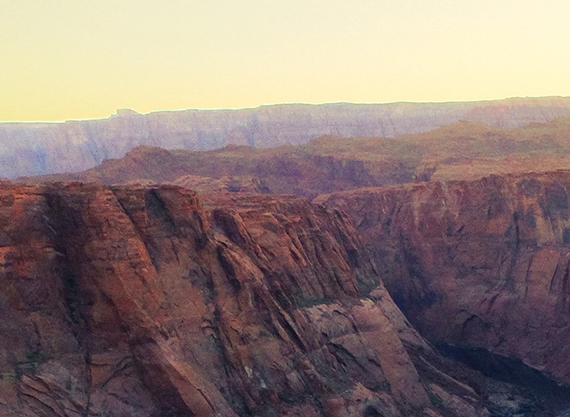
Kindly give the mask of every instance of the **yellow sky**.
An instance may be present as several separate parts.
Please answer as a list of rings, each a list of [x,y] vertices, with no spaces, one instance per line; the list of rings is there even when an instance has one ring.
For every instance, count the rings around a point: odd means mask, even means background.
[[[320,103],[341,101],[364,102],[474,100],[521,96],[570,95],[570,1],[561,0],[223,0],[0,0],[0,121],[57,120],[107,117],[118,108],[132,108],[140,112],[169,109],[254,107],[263,104],[286,102]]]

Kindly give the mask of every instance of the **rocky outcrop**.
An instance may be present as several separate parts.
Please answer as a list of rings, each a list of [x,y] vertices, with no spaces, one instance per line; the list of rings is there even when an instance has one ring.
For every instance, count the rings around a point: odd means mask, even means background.
[[[568,351],[570,344],[570,289],[568,281],[570,265],[570,174],[567,170],[543,174],[532,174],[488,177],[478,181],[435,182],[383,188],[373,188],[335,194],[319,198],[328,206],[343,210],[353,219],[364,241],[371,250],[391,295],[421,333],[433,342],[482,347],[497,353],[522,359],[526,363],[566,384],[570,383],[570,358]]]
[[[264,106],[253,109],[229,110],[190,110],[152,113],[143,115],[125,109],[108,119],[59,123],[0,123],[0,176],[12,178],[23,176],[80,171],[93,167],[106,159],[123,157],[130,149],[143,145],[174,149],[204,150],[220,148],[230,144],[265,147],[289,144],[300,144],[323,135],[334,135],[342,137],[370,136],[375,137],[388,137],[428,131],[462,120],[477,121],[504,128],[521,126],[531,122],[546,122],[559,117],[570,116],[570,98],[549,97],[545,98],[525,98],[478,102],[438,103],[346,104],[305,105],[299,104]]]
[[[0,184],[0,415],[39,416],[369,416],[486,416],[489,395],[464,383],[482,378],[445,361],[415,332],[387,294],[374,267],[344,215],[301,199],[227,195],[208,199],[203,207],[194,192],[176,187],[111,187],[69,183],[31,186]]]
[[[259,179],[255,177],[241,176],[224,176],[218,179],[192,175],[186,175],[173,180],[172,185],[178,186],[194,190],[199,194],[226,193],[247,193],[260,194],[269,193],[270,191],[267,187],[263,185]]]
[[[301,148],[281,147],[269,149],[259,149],[233,145],[219,150],[202,152],[188,151],[170,151],[161,148],[147,147],[138,147],[127,153],[124,158],[104,161],[101,165],[83,172],[70,174],[60,174],[20,178],[18,182],[42,182],[75,181],[104,183],[109,185],[118,184],[174,184],[194,189],[200,193],[209,193],[215,190],[233,192],[237,191],[279,194],[290,194],[312,198],[321,193],[366,186],[411,181],[412,176],[397,157],[380,156],[372,161],[364,161],[356,157],[313,154]]]

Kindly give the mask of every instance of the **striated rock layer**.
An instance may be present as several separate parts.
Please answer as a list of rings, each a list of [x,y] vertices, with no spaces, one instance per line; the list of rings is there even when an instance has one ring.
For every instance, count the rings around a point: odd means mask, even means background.
[[[385,188],[373,188],[335,194],[320,198],[326,205],[344,210],[355,222],[364,241],[372,251],[390,294],[423,336],[435,342],[483,347],[497,353],[515,357],[565,383],[570,384],[570,171],[560,171],[543,174],[494,176],[471,182],[460,181],[436,182]]]
[[[95,168],[79,173],[57,174],[17,179],[22,183],[70,181],[101,182],[105,184],[146,183],[171,183],[193,189],[200,194],[212,192],[251,192],[298,195],[313,198],[320,194],[364,187],[383,186],[416,181],[445,180],[474,180],[493,174],[520,173],[536,170],[547,172],[570,167],[570,142],[567,135],[570,130],[570,118],[559,118],[547,123],[536,123],[513,129],[503,129],[476,123],[463,121],[425,133],[388,138],[368,137],[355,138],[321,137],[301,146],[284,146],[273,148],[259,148],[233,145],[210,151],[168,150],[154,147],[142,146],[129,151],[123,158],[106,160]]]
[[[101,163],[104,159],[119,158],[137,146],[146,145],[172,149],[204,150],[221,148],[229,144],[265,147],[289,144],[300,144],[323,135],[334,135],[344,137],[368,136],[387,137],[428,131],[462,120],[476,121],[503,128],[522,126],[531,122],[546,122],[559,117],[570,116],[570,97],[546,97],[542,98],[515,98],[503,100],[475,102],[421,103],[355,104],[342,103],[318,105],[292,104],[267,106],[251,109],[229,110],[189,110],[152,113],[145,115],[123,110],[108,119],[54,123],[0,123],[0,177],[13,177],[81,171]]]
[[[72,183],[29,186],[0,185],[0,413],[4,416],[327,416],[488,416],[484,395],[445,373],[451,371],[479,379],[440,358],[410,326],[383,287],[375,269],[343,215],[299,199],[256,196],[210,200],[202,207],[194,192],[174,187],[112,187]]]

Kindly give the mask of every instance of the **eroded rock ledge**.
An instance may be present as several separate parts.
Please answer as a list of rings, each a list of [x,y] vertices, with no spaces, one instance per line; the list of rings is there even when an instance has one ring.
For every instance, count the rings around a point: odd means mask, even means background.
[[[320,198],[327,206],[341,209],[354,221],[367,247],[371,250],[390,293],[420,333],[432,341],[486,348],[494,352],[519,358],[529,365],[566,384],[570,384],[570,288],[568,280],[570,268],[570,171],[559,171],[551,173],[501,176],[491,176],[478,181],[435,182],[384,188],[373,188],[335,194]]]
[[[70,183],[30,186],[0,184],[0,415],[28,416],[376,416],[481,416],[489,414],[482,395],[437,367],[445,362],[411,327],[386,292],[372,263],[343,215],[297,198],[252,196],[209,201],[204,209],[194,192],[174,187],[111,187]]]

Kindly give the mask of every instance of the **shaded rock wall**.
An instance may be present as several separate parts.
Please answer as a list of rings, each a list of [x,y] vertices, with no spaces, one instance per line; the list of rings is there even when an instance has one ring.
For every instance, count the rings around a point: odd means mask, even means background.
[[[262,149],[240,146],[229,146],[224,149],[206,152],[182,151],[170,151],[160,148],[142,146],[129,151],[123,158],[103,161],[99,166],[84,172],[19,178],[16,182],[31,183],[70,181],[92,182],[108,184],[173,184],[193,189],[200,194],[214,192],[253,192],[277,194],[291,194],[312,198],[321,193],[367,186],[390,184],[411,181],[413,171],[405,167],[397,157],[381,157],[370,163],[354,158],[339,158],[329,155],[314,155],[297,148],[285,147]]]
[[[204,209],[194,192],[177,188],[113,187],[73,183],[31,186],[0,185],[0,415],[41,416],[387,416],[421,415],[432,416],[487,416],[482,398],[472,389],[430,365],[438,356],[406,321],[385,290],[368,256],[343,216],[300,199],[253,196],[207,201]]]
[[[477,181],[435,182],[394,187],[362,189],[319,198],[329,206],[342,209],[353,219],[366,244],[372,252],[392,297],[422,334],[432,341],[483,347],[502,354],[521,358],[524,362],[570,384],[570,289],[569,282],[570,260],[570,173],[566,171],[544,174],[511,175],[503,177],[493,176]]]
[[[230,144],[266,147],[287,144],[300,144],[323,135],[334,135],[344,137],[369,136],[384,137],[429,131],[462,119],[481,122],[500,127],[516,127],[532,122],[546,122],[558,117],[570,116],[570,98],[549,97],[545,98],[524,98],[482,102],[430,103],[352,104],[304,105],[300,104],[265,106],[253,109],[229,110],[190,110],[152,113],[147,115],[123,112],[108,119],[59,123],[0,123],[0,177],[14,177],[80,171],[93,167],[106,159],[121,157],[137,146],[146,145],[172,149],[206,150],[220,148]]]

